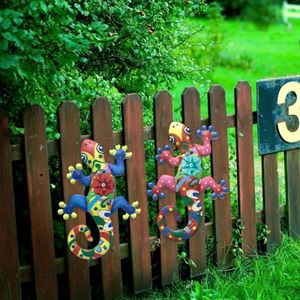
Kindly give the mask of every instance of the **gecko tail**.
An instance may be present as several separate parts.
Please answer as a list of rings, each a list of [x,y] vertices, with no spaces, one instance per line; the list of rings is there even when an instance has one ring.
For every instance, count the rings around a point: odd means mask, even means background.
[[[168,225],[167,226],[165,217],[168,212],[174,213],[175,218],[177,222],[181,220],[178,209],[174,206],[170,205],[167,205],[161,209],[157,217],[157,223],[160,231],[163,235],[172,240],[178,241],[182,240],[186,240],[192,237],[198,229],[200,225],[201,221],[201,215],[200,211],[196,213],[197,212],[190,211],[188,214],[188,223],[184,228],[180,229],[170,229]]]
[[[68,235],[68,245],[70,250],[73,254],[79,258],[86,260],[91,260],[99,258],[103,256],[110,250],[112,242],[113,237],[112,236],[112,231],[109,233],[105,231],[99,231],[100,236],[98,244],[94,248],[90,249],[84,249],[77,243],[76,238],[78,233],[83,233],[88,241],[92,243],[93,239],[89,227],[85,225],[78,225],[71,229]]]

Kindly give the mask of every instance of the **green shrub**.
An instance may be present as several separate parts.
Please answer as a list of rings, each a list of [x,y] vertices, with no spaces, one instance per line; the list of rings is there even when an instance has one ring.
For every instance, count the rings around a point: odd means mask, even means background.
[[[206,8],[203,1],[182,1],[176,0],[160,1],[127,1],[123,0],[109,1],[92,0],[88,1],[79,0],[75,2],[70,0],[28,1],[7,0],[0,3],[0,77],[1,95],[0,106],[4,106],[10,114],[12,132],[16,134],[22,131],[20,112],[27,104],[40,103],[46,111],[47,119],[51,120],[47,125],[48,137],[56,138],[55,111],[59,104],[66,99],[73,99],[82,109],[83,133],[89,126],[83,121],[88,119],[88,108],[92,99],[97,95],[109,96],[113,103],[113,110],[119,111],[118,105],[126,93],[136,92],[141,94],[145,100],[145,110],[152,108],[152,97],[158,88],[170,88],[175,80],[188,76],[200,82],[202,72],[193,72],[198,67],[185,50],[188,46],[190,37],[194,34],[184,24],[185,18]],[[120,126],[120,116],[116,114],[114,118],[116,126]]]
[[[216,0],[218,1],[213,0],[209,0],[208,3],[212,3],[217,2],[223,9],[223,11],[224,15],[232,17],[240,16],[243,10],[251,0]]]
[[[281,17],[281,10],[280,12],[281,6],[278,10],[279,1],[267,0],[251,0],[245,8],[242,14],[245,19],[253,22],[258,26],[262,28],[264,28],[268,26],[273,23],[275,23],[279,21]]]
[[[212,0],[207,1],[211,6],[211,3],[218,3],[223,9],[223,15],[230,17],[241,17],[249,21],[253,22],[259,26],[264,27],[268,26],[270,24],[278,21],[280,17],[280,12],[282,1],[278,0],[273,1],[271,0],[216,0],[218,1]]]

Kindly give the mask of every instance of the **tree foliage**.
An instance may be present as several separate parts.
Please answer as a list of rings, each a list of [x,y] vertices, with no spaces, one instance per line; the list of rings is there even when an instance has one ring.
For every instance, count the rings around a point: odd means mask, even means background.
[[[282,5],[282,0],[208,0],[207,3],[218,3],[222,7],[224,15],[230,17],[241,17],[244,19],[251,21],[255,23],[259,26],[265,27],[272,23],[278,21],[278,6]]]
[[[199,81],[201,77],[201,67],[196,65],[186,49],[190,38],[203,28],[199,28],[193,33],[183,23],[185,18],[201,11],[206,7],[203,1],[191,0],[152,0],[148,1],[136,0],[93,0],[89,1],[53,0],[43,1],[7,0],[0,3],[0,68],[1,100],[0,105],[6,108],[14,122],[12,128],[15,134],[21,125],[17,116],[25,105],[38,103],[43,106],[50,120],[53,120],[57,106],[64,100],[73,99],[82,109],[85,120],[90,102],[96,95],[105,95],[112,99],[114,105],[120,102],[125,93],[134,92],[141,93],[146,100],[159,88],[170,88],[174,80],[189,77]],[[50,137],[54,137],[55,129],[54,123],[48,127]]]

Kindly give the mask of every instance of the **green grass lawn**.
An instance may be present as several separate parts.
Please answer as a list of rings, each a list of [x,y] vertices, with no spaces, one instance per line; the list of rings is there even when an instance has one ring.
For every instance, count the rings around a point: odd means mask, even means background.
[[[300,299],[300,241],[293,241],[284,235],[282,245],[273,253],[269,255],[256,257],[249,259],[245,259],[240,262],[239,266],[229,271],[223,272],[212,266],[209,267],[206,274],[200,281],[182,282],[174,285],[163,290],[155,290],[135,297],[135,299],[169,299],[192,300],[200,299],[207,300],[252,300],[256,299],[267,300],[281,300],[288,299],[295,300]],[[124,297],[123,299],[133,299]]]
[[[224,65],[218,65],[214,66],[213,71],[210,75],[211,84],[220,84],[224,87],[227,97],[227,110],[228,114],[234,114],[234,106],[233,102],[234,88],[239,80],[245,80],[249,82],[252,88],[253,110],[256,110],[256,81],[260,79],[300,74],[300,20],[293,20],[291,28],[284,24],[274,24],[263,31],[251,23],[238,20],[224,20],[221,27],[224,37],[221,54],[224,58]],[[185,86],[194,85],[191,80],[187,79],[176,83],[176,86],[172,92],[176,105],[180,105],[180,95]],[[207,117],[207,112],[206,95],[208,87],[206,84],[203,88],[197,87],[200,91],[202,99],[203,115]],[[192,25],[199,24],[206,24],[206,26],[214,26],[205,20],[199,18],[190,20]],[[248,69],[240,66],[243,60],[247,60],[249,65]],[[237,60],[236,65],[231,66],[227,61],[229,57],[231,61]]]

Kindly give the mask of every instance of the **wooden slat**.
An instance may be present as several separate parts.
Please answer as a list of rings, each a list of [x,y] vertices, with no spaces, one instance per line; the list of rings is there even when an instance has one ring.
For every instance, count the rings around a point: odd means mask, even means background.
[[[262,156],[262,167],[263,189],[263,197],[264,213],[265,223],[270,231],[267,242],[267,250],[272,251],[275,247],[279,245],[281,241],[280,232],[280,214],[279,193],[278,178],[278,174],[277,167],[278,169],[277,158],[277,154],[270,154]]]
[[[48,169],[48,154],[46,142],[44,113],[40,106],[34,105],[25,109],[24,114],[24,126],[25,132],[24,136],[25,142],[25,153],[26,169],[28,192],[31,227],[32,247],[34,267],[35,286],[37,299],[58,299],[57,280],[56,275],[52,217],[49,174]]]
[[[257,254],[256,230],[255,201],[254,174],[254,161],[253,144],[252,117],[251,94],[251,90],[249,84],[246,82],[239,82],[235,89],[235,100],[236,122],[237,159],[238,191],[239,210],[241,222],[244,226],[244,230],[242,230],[242,235],[243,241],[242,248],[245,255]]]
[[[134,94],[127,95],[123,104],[123,117],[125,144],[128,145],[128,151],[132,151],[133,155],[132,158],[127,161],[126,167],[128,198],[129,202],[138,201],[142,211],[140,215],[134,220],[130,220],[131,259],[132,260],[133,282],[135,292],[140,292],[152,288],[150,251],[148,245],[149,234],[148,219],[148,208],[146,192],[145,167],[145,160],[142,113],[142,108],[141,101],[138,95]]]
[[[299,238],[300,236],[300,176],[300,149],[290,150],[285,152],[286,179],[287,197],[288,214],[289,226],[289,233],[292,238]]]
[[[0,233],[0,294],[0,299],[6,300],[11,299],[21,299],[21,293],[19,279],[19,272],[18,251],[17,236],[16,221],[15,206],[13,186],[13,178],[11,161],[10,144],[8,122],[8,118],[6,112],[0,108],[0,192]]]
[[[192,266],[190,268],[190,277],[193,278],[199,276],[205,272],[206,266],[206,246],[205,242],[206,238],[205,225],[204,202],[203,194],[201,197],[201,201],[203,209],[203,217],[201,226],[195,234],[189,241],[189,257],[196,265],[196,267]],[[200,103],[199,94],[197,89],[191,87],[184,90],[182,97],[182,102],[183,116],[184,124],[190,128],[192,135],[192,139],[194,143],[200,143],[200,139],[197,137],[196,133],[197,129],[201,129],[200,108]]]
[[[112,216],[114,239],[113,246],[111,251],[101,258],[102,282],[104,299],[113,299],[122,296],[122,280],[121,265],[118,218],[118,214],[116,213]],[[109,150],[113,148],[112,114],[111,105],[106,97],[99,97],[93,102],[92,107],[93,136],[94,140],[101,144],[104,149],[105,160],[110,163],[115,163],[113,157],[109,154]],[[119,180],[124,180],[123,178]]]
[[[228,150],[228,141],[226,123],[226,106],[224,89],[220,86],[216,85],[211,88],[208,93],[209,107],[209,113],[211,124],[219,134],[219,138],[213,142],[212,161],[212,171],[214,179],[218,182],[222,179],[226,180],[228,187],[229,185],[229,173]],[[217,248],[217,262],[220,268],[225,268],[230,264],[232,256],[231,253],[231,245],[232,233],[231,218],[230,193],[227,193],[224,199],[218,199],[214,202],[215,224],[215,229]]]
[[[70,101],[66,101],[60,106],[58,111],[59,129],[61,135],[60,142],[61,173],[63,188],[63,201],[67,203],[73,194],[83,194],[84,190],[82,186],[78,182],[72,186],[66,176],[68,172],[68,166],[74,166],[81,161],[80,154],[81,143],[80,136],[80,120],[79,111],[76,105]],[[90,286],[88,262],[80,259],[73,255],[66,245],[67,251],[68,273],[70,296],[71,299],[90,299]],[[69,231],[75,226],[79,224],[86,224],[86,213],[77,208],[76,212],[78,216],[76,220],[70,219],[66,222],[66,235],[68,235]],[[79,244],[82,246],[87,247],[87,243],[84,236],[78,235]]]
[[[155,120],[156,148],[163,148],[164,145],[169,144],[168,134],[169,124],[173,121],[172,106],[172,99],[170,94],[166,91],[160,91],[155,97]],[[162,286],[178,280],[177,243],[169,239],[161,234],[160,237],[161,242],[160,247],[160,255],[161,277]],[[166,205],[176,205],[176,200],[175,193],[167,190],[163,190],[166,194],[166,199],[159,199],[159,210],[163,208]],[[161,165],[157,163],[157,178],[165,174],[174,176],[174,168],[166,163]],[[172,214],[168,214],[166,217],[167,223],[170,227],[175,229],[177,226],[177,222]]]

